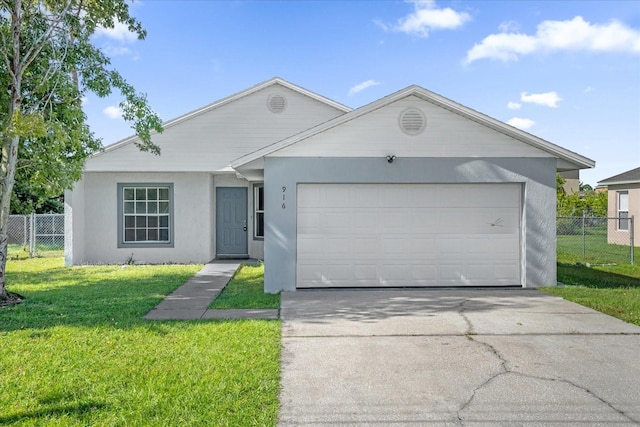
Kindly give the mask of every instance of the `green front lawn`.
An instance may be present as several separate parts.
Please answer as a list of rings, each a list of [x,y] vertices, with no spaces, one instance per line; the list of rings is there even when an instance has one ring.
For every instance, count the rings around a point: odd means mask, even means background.
[[[217,309],[228,309],[232,308],[253,309],[276,309],[280,308],[280,294],[268,294],[264,293],[264,265],[262,264],[256,266],[244,265],[239,269],[220,295],[211,303],[210,308]]]
[[[95,266],[64,268],[61,258],[37,258],[8,261],[9,291],[20,293],[27,299],[16,307],[0,307],[0,424],[29,425],[179,426],[190,425],[275,425],[277,419],[279,376],[280,321],[254,320],[224,321],[148,321],[141,318],[164,297],[198,271],[201,266]]]
[[[557,276],[559,281],[567,285],[562,287],[549,287],[540,289],[549,293],[560,296],[568,300],[587,306],[625,321],[640,326],[640,265],[621,265],[590,267],[565,263],[559,263],[557,269]]]

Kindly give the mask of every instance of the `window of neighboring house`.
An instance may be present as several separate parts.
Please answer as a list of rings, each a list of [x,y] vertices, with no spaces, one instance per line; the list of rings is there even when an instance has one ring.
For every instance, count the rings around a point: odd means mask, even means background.
[[[254,187],[254,238],[260,239],[264,239],[264,188],[263,184],[255,184]]]
[[[173,211],[172,201],[173,195],[173,184],[118,184],[119,231],[118,236],[120,247],[132,246],[145,247],[164,247],[172,245]]]
[[[621,191],[617,193],[617,202],[618,211],[617,209],[618,223],[618,230],[629,230],[629,221],[628,219],[629,215],[628,208],[629,210],[628,195],[628,191]]]

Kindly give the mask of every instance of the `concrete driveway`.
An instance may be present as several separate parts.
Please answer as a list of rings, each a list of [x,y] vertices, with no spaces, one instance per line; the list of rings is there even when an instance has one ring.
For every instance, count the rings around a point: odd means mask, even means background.
[[[640,425],[640,328],[587,308],[541,292],[532,290],[332,290],[283,293],[281,315],[283,323],[282,387],[279,426],[307,425],[484,425]]]

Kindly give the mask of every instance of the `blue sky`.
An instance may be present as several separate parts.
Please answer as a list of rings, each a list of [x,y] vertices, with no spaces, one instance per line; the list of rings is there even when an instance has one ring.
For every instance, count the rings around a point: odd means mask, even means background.
[[[583,171],[580,179],[589,184],[640,166],[640,3],[633,1],[234,1],[146,0],[133,2],[131,10],[149,32],[145,41],[138,41],[121,26],[99,32],[94,41],[112,57],[112,63],[136,89],[147,94],[151,105],[165,121],[277,76],[353,108],[357,108],[410,85],[415,84],[597,161],[596,169]],[[107,146],[133,133],[119,115],[118,97],[101,99],[89,94],[84,105],[93,131]]]

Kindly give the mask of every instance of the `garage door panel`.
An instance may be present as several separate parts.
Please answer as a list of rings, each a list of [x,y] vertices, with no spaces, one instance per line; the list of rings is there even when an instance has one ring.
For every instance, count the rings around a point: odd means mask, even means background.
[[[487,286],[520,284],[520,186],[515,184],[451,184],[443,185],[415,184],[411,185],[389,184],[300,184],[298,190],[297,287],[386,286]]]
[[[380,223],[379,215],[377,212],[373,212],[364,209],[358,208],[351,212],[349,220],[349,224],[351,228],[356,230],[361,233],[362,232],[369,232],[376,229]]]

